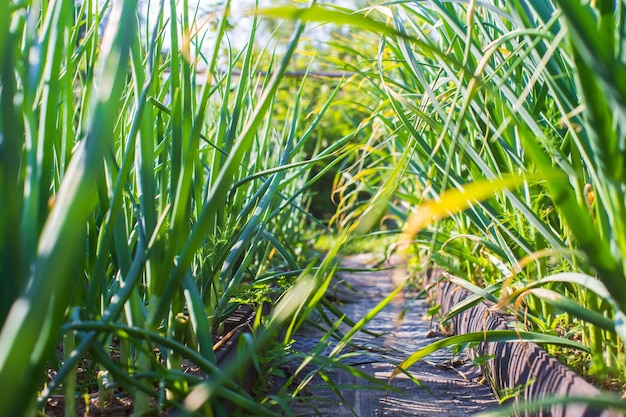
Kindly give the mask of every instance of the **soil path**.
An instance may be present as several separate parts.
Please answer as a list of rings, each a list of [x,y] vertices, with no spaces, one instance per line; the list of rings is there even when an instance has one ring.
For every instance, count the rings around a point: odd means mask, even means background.
[[[338,388],[333,390],[318,374],[291,405],[296,416],[435,416],[468,416],[497,405],[489,386],[480,382],[480,374],[464,356],[455,356],[449,352],[437,352],[409,369],[410,374],[423,383],[422,387],[415,384],[407,375],[401,374],[390,382],[397,391],[381,389],[372,381],[365,381],[344,370],[324,368],[324,372]],[[376,337],[361,332],[352,340],[356,346],[345,349],[350,354],[342,361],[381,381],[387,382],[396,365],[418,349],[431,343],[442,335],[432,336],[430,321],[423,319],[428,309],[427,301],[420,299],[415,300],[405,294],[400,294],[367,325],[366,329],[381,335]],[[355,321],[361,319],[394,290],[390,271],[359,271],[355,272],[338,272],[338,281],[330,291],[335,291],[338,299],[337,305],[346,316]],[[301,352],[310,352],[319,342],[321,333],[312,327],[301,328],[296,335],[294,349]],[[361,255],[348,258],[341,264],[345,267],[365,269],[372,266],[372,256]],[[284,366],[285,374],[290,375],[296,372],[299,362]],[[303,380],[315,367],[310,367],[299,374]],[[329,354],[336,342],[328,342],[332,344],[322,352],[322,356]]]

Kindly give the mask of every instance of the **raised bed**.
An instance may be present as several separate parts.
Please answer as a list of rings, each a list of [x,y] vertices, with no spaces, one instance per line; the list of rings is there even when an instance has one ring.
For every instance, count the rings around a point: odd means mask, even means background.
[[[513,401],[520,402],[551,397],[591,397],[599,395],[600,391],[557,360],[535,343],[521,342],[481,342],[474,351],[467,352],[471,356],[494,357],[484,363],[483,370],[494,392],[518,392]],[[494,303],[483,301],[450,319],[450,330],[456,334],[462,334],[492,330],[510,330],[509,324],[517,320],[513,316],[502,311],[493,309]],[[473,294],[445,279],[441,270],[431,270],[425,277],[424,288],[428,289],[429,296],[436,304],[441,306],[441,314],[445,314],[460,302]],[[598,410],[581,403],[568,403],[564,405],[554,405],[550,409],[532,415],[559,417],[615,417],[623,415],[615,410]],[[521,415],[531,415],[529,412]]]

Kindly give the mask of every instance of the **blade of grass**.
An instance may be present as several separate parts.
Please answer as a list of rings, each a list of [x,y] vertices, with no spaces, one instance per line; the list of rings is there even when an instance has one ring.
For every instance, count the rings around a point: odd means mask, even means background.
[[[513,330],[491,330],[489,331],[468,333],[449,337],[432,343],[414,353],[398,365],[398,369],[393,372],[390,379],[395,378],[401,371],[401,369],[407,370],[418,361],[436,351],[443,348],[473,342],[521,342],[547,344],[566,347],[587,352],[591,352],[588,348],[580,343],[559,337],[533,332],[525,332]]]

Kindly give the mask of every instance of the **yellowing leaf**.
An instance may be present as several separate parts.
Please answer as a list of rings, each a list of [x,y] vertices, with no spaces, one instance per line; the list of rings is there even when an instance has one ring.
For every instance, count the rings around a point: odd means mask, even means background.
[[[465,210],[477,202],[483,201],[491,196],[496,192],[515,187],[519,185],[525,181],[525,177],[519,176],[509,176],[493,180],[480,181],[468,184],[461,188],[448,190],[441,194],[436,201],[431,200],[420,205],[414,213],[410,216],[401,236],[399,248],[402,253],[407,250],[413,237],[421,230],[431,223],[453,215]]]

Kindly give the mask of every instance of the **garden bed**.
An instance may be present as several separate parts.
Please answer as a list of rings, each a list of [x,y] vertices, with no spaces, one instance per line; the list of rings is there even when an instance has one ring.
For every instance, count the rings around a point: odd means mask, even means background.
[[[132,395],[114,382],[108,393],[101,393],[95,379],[96,372],[93,368],[92,359],[82,359],[76,370],[78,387],[87,387],[83,395],[75,396],[76,410],[76,415],[103,416],[129,416],[133,414],[134,402]],[[237,360],[237,354],[238,340],[242,333],[250,331],[256,312],[250,307],[246,305],[241,305],[230,314],[224,321],[220,329],[214,329],[213,348],[217,363],[222,370],[229,362]],[[66,400],[61,385],[57,393],[50,396],[45,405],[45,414],[50,417],[60,417],[65,415]],[[238,382],[243,389],[250,390],[258,377],[251,366],[241,377]],[[201,369],[190,360],[184,359],[182,363],[181,372],[201,378],[206,377]],[[172,406],[160,406],[156,399],[150,399],[151,416],[167,416],[172,414]],[[115,363],[119,363],[119,345],[116,340],[111,347],[111,356]],[[56,374],[55,369],[48,369],[48,384]],[[57,355],[63,359],[63,352],[61,344],[57,349]],[[157,348],[155,355],[162,362],[161,355]],[[158,396],[158,387],[155,387],[155,397]]]
[[[549,354],[536,343],[518,342],[483,342],[478,344],[475,349],[468,349],[468,356],[490,358],[485,361],[482,368],[495,394],[515,392],[511,400],[518,404],[525,402],[553,397],[594,397],[600,394],[599,390]],[[450,319],[449,330],[456,334],[462,334],[500,330],[510,330],[510,325],[516,321],[513,316],[495,308],[494,304],[488,301],[482,301]],[[424,285],[431,300],[441,307],[440,313],[444,315],[473,294],[469,291],[445,279],[441,270],[433,269],[424,276]],[[598,410],[582,403],[571,402],[563,405],[555,405],[541,414],[556,417],[593,416],[604,417],[622,416],[619,412],[611,410]]]

